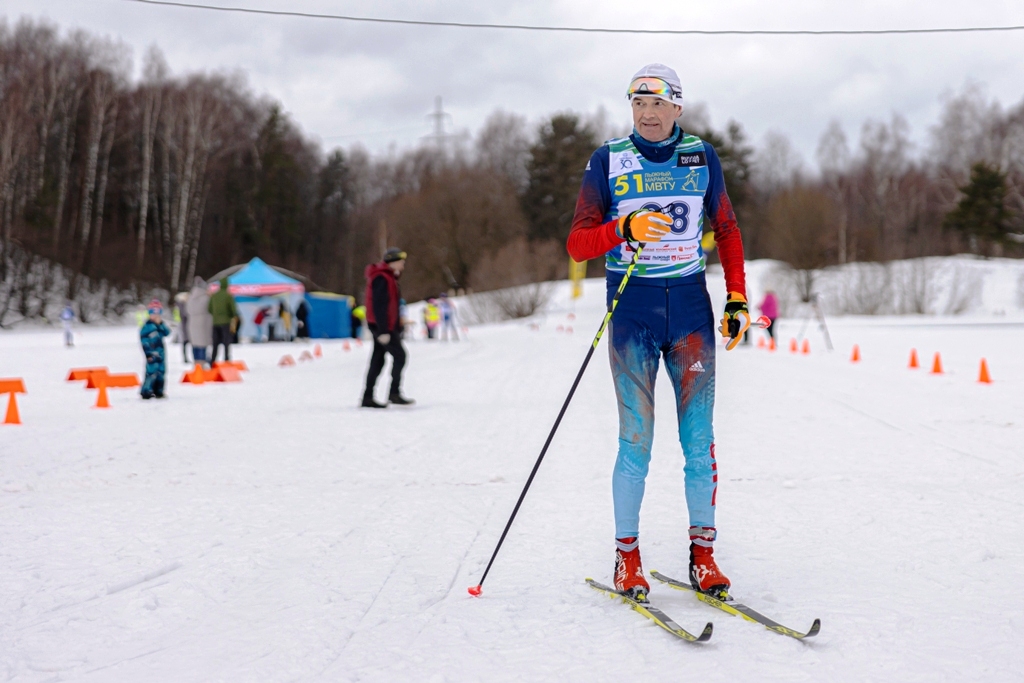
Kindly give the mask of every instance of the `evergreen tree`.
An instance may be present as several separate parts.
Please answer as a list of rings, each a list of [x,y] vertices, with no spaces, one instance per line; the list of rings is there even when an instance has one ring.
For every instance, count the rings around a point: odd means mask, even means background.
[[[1005,204],[1007,191],[1006,175],[998,169],[981,161],[972,165],[969,184],[960,188],[963,196],[955,208],[948,213],[943,222],[943,227],[961,232],[969,237],[986,242],[990,245],[1004,243],[1010,230],[1010,215]]]
[[[568,236],[577,198],[586,164],[599,143],[595,132],[574,114],[563,113],[555,115],[540,127],[538,140],[530,149],[531,158],[528,165],[529,183],[522,199],[523,209],[529,223],[529,235],[531,239],[554,239],[564,243]]]

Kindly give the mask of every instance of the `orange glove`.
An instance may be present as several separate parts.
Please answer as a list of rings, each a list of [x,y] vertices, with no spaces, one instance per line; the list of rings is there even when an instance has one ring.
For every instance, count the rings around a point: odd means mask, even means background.
[[[734,292],[730,292],[728,297],[719,331],[723,337],[730,339],[726,345],[726,350],[732,350],[739,342],[750,325],[750,318],[745,297],[741,294]]]
[[[664,213],[651,211],[646,209],[641,209],[620,217],[616,232],[621,237],[631,242],[656,242],[669,233],[672,223],[671,218]]]

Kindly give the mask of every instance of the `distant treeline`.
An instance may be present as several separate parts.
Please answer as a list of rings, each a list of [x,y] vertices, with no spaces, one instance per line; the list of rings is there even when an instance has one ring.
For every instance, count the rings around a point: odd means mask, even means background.
[[[155,285],[171,291],[254,256],[303,274],[325,289],[360,295],[364,265],[378,258],[384,245],[400,245],[411,254],[404,287],[410,301],[454,286],[482,290],[565,276],[565,245],[583,169],[590,154],[606,136],[628,132],[628,111],[617,113],[623,125],[609,126],[603,117],[558,112],[532,128],[522,116],[495,111],[476,136],[432,142],[412,151],[374,157],[361,148],[328,151],[302,134],[277,102],[254,96],[240,77],[200,74],[173,76],[155,47],[144,56],[141,81],[132,83],[126,47],[77,32],[64,35],[52,24],[24,21],[13,27],[0,25],[0,258],[0,298],[18,290],[16,254],[27,253],[79,276],[61,279],[73,299],[82,283],[103,283],[126,290]],[[773,257],[805,270],[857,260],[877,261],[969,251],[1018,255],[1024,199],[1024,103],[1006,112],[970,88],[947,101],[926,149],[914,154],[904,119],[865,123],[858,143],[852,147],[836,123],[821,137],[817,174],[806,171],[783,135],[769,135],[759,148],[750,143],[738,122],[713,130],[700,104],[689,106],[680,123],[717,146],[750,258]]]

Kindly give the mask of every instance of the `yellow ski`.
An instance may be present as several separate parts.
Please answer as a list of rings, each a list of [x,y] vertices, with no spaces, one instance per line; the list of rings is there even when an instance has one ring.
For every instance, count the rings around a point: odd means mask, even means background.
[[[699,636],[695,636],[681,627],[663,612],[649,603],[636,600],[614,589],[587,577],[586,582],[592,587],[606,594],[610,597],[619,599],[666,631],[687,642],[705,642],[711,638],[713,627],[712,623],[708,622]]]
[[[694,590],[690,585],[664,575],[656,571],[652,571],[650,576],[676,589],[691,592],[701,601],[734,616],[739,616],[748,621],[759,623],[769,630],[784,635],[800,640],[816,636],[820,630],[820,619],[814,619],[811,628],[805,633],[798,632],[782,625],[743,604],[736,602],[730,597],[722,600],[702,592]]]

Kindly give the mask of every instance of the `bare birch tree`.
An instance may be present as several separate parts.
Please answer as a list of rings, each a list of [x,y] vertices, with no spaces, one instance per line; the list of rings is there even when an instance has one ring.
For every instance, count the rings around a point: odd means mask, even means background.
[[[147,60],[143,70],[146,83],[143,87],[144,105],[142,125],[142,171],[139,201],[139,223],[137,239],[136,266],[141,269],[145,256],[145,252],[153,160],[153,150],[160,114],[162,90],[161,84],[166,78],[168,69],[159,50],[154,45],[147,54]]]

